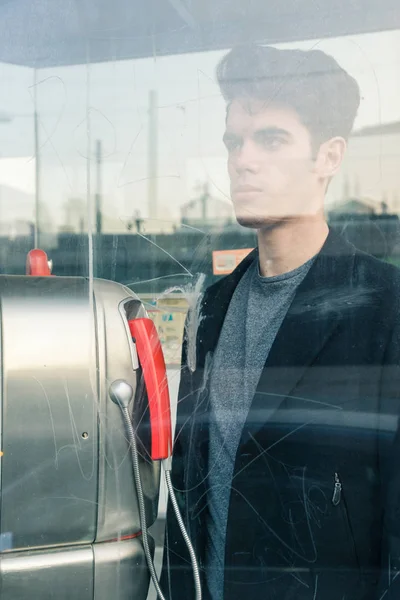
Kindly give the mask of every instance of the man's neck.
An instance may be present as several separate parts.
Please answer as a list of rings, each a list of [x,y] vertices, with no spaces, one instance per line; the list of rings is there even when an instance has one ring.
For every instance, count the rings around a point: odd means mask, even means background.
[[[260,274],[265,277],[271,277],[287,273],[303,265],[320,251],[329,233],[328,225],[323,217],[318,217],[297,221],[287,221],[268,228],[258,230],[257,235],[258,239]]]

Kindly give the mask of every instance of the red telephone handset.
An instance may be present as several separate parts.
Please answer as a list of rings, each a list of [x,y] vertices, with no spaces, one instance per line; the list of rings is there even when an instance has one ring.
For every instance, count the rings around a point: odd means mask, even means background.
[[[47,255],[43,250],[39,249],[33,249],[28,253],[26,263],[26,274],[33,276],[51,276],[51,271]]]
[[[171,422],[170,401],[166,368],[160,341],[153,321],[149,318],[128,319],[128,323],[131,334],[135,341],[138,357],[143,373],[149,402],[151,433],[151,454],[152,460],[161,460],[170,457],[172,452],[172,437]]]

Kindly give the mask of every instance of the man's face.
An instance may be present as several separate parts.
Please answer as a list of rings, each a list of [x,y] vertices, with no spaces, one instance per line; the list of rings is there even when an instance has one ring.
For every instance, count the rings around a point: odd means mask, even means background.
[[[322,209],[324,185],[315,169],[310,133],[300,120],[296,112],[288,108],[270,105],[258,100],[242,100],[238,99],[233,101],[229,107],[224,142],[228,152],[228,169],[231,185],[231,195],[238,222],[243,225],[257,229],[290,219],[318,213]]]

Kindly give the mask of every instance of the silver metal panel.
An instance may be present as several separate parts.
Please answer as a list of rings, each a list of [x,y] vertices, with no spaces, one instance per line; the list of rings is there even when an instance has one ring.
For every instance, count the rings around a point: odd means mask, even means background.
[[[93,549],[89,546],[72,549],[23,552],[4,554],[0,556],[0,594],[1,600],[68,600],[74,598],[81,600],[93,600]],[[108,596],[121,600],[118,596]],[[145,595],[136,598],[145,599]]]
[[[99,469],[99,511],[96,541],[107,541],[113,538],[137,532],[141,530],[131,459],[123,421],[119,407],[110,400],[108,393],[109,386],[115,379],[124,379],[136,389],[136,375],[130,351],[131,337],[120,312],[121,302],[129,298],[138,300],[133,312],[134,317],[142,317],[146,316],[143,306],[130,290],[120,285],[104,280],[95,280],[94,285],[98,339],[104,339],[106,344],[99,344],[99,399],[100,407],[99,418],[100,422],[99,433],[100,446]],[[148,463],[142,459],[141,464],[142,481],[146,499],[147,524],[150,526],[156,519],[159,487],[160,469],[159,463]]]
[[[94,318],[89,296],[88,282],[82,278],[32,277],[0,276],[0,291],[3,381],[2,385],[3,439],[1,513],[1,534],[8,536],[14,549],[18,549],[92,541],[95,536],[98,475],[98,414],[96,372],[96,344]]]
[[[112,599],[121,600],[145,600],[148,592],[150,577],[146,564],[145,556],[140,538],[132,540],[113,543],[95,544],[94,549],[95,566],[94,575],[94,600],[108,600]]]
[[[109,398],[108,389],[113,379],[126,379],[136,390],[137,356],[127,325],[123,303],[130,300],[130,317],[147,316],[135,294],[118,284],[105,281],[94,281],[92,298],[89,282],[82,278],[44,278],[0,276],[2,389],[1,468],[0,596],[2,600],[66,598],[105,600],[111,597],[144,600],[147,595],[149,576],[140,539],[117,541],[121,536],[141,531],[129,449],[120,410]],[[148,527],[154,522],[157,510],[160,466],[141,459]],[[135,398],[130,409],[135,412]],[[101,543],[88,546],[95,539]]]

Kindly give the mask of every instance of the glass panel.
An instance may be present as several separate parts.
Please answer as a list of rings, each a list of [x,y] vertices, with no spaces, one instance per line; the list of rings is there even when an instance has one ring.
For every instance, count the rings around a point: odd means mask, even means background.
[[[163,594],[170,600],[194,598],[197,566],[203,598],[235,600],[244,597],[296,600],[367,600],[399,598],[398,464],[399,358],[398,318],[400,185],[398,164],[400,23],[389,1],[381,9],[339,6],[335,15],[326,3],[288,10],[250,1],[247,14],[236,2],[153,2],[154,14],[136,3],[85,2],[83,9],[55,2],[0,2],[4,42],[0,55],[0,277],[2,380],[0,543],[3,599],[48,597],[122,600],[156,598],[146,554],[146,532]],[[168,422],[157,338],[165,360],[174,435],[171,485],[194,553],[188,551],[167,488],[156,442],[162,443]],[[31,255],[31,275],[27,276],[26,255],[36,247],[47,255]]]

